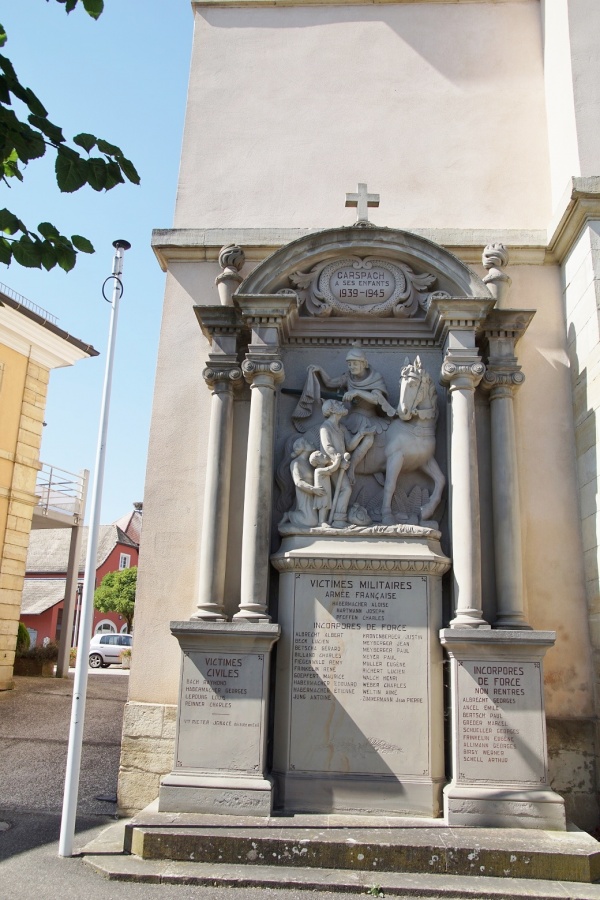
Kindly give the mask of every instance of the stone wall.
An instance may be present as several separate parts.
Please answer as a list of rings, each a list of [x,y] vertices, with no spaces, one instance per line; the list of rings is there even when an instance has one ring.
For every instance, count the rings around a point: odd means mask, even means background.
[[[123,724],[121,757],[119,775],[118,802],[119,810],[122,815],[130,815],[154,801],[158,795],[160,778],[172,770],[174,757],[176,714],[178,709],[173,705],[130,702],[125,705]]]

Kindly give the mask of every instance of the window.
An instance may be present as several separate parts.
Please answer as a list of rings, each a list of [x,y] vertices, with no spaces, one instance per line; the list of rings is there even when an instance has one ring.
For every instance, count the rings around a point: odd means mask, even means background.
[[[95,634],[110,633],[116,633],[116,628],[113,622],[109,620],[101,620],[97,625],[95,629]]]
[[[119,565],[119,570],[130,568],[131,564],[131,556],[128,554],[120,554]]]

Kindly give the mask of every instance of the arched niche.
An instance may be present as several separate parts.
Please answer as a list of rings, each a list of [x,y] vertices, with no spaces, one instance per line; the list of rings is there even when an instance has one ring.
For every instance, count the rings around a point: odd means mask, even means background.
[[[295,289],[296,273],[308,273],[325,263],[346,257],[378,258],[409,267],[418,276],[429,275],[433,278],[431,290],[444,293],[452,297],[489,299],[490,293],[483,281],[466,265],[444,248],[418,235],[400,230],[367,226],[352,226],[316,232],[302,237],[277,250],[255,268],[240,285],[237,293],[242,296],[278,293]]]

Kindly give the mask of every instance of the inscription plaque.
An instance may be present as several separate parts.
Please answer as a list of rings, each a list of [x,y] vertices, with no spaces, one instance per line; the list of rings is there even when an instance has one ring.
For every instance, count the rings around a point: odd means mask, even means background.
[[[339,261],[326,267],[323,272],[322,280],[328,287],[332,297],[348,302],[352,301],[354,305],[358,306],[387,301],[395,291],[399,279],[400,289],[399,293],[406,289],[406,280],[400,270],[388,264],[379,262],[360,265],[356,260],[348,259]]]
[[[502,780],[530,785],[546,783],[544,719],[542,715],[531,715],[531,709],[541,708],[543,686],[541,662],[518,660],[489,661],[479,660],[460,660],[457,665],[457,683],[459,703],[457,728],[458,766],[456,781],[467,783],[483,783]]]
[[[265,654],[243,653],[226,653],[212,650],[207,652],[185,651],[183,660],[176,755],[176,768],[190,768],[214,771],[256,772],[260,767],[260,753],[263,739],[261,709]]]
[[[421,776],[429,774],[429,734],[428,715],[429,659],[427,581],[425,576],[328,575],[296,574],[294,581],[291,698],[288,768],[300,772],[388,775],[394,773]]]

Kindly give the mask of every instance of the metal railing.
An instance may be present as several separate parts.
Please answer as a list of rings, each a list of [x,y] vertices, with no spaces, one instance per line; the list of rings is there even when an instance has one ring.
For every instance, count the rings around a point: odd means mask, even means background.
[[[34,303],[8,286],[0,282],[0,292],[11,298],[17,302],[53,324],[57,324],[58,318],[40,306]]]
[[[35,493],[38,498],[38,503],[36,508],[44,514],[51,512],[57,512],[75,517],[81,514],[85,483],[85,474],[75,474],[47,464],[42,462],[36,481]]]

